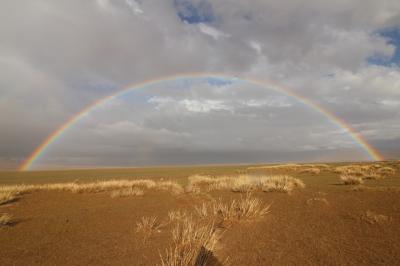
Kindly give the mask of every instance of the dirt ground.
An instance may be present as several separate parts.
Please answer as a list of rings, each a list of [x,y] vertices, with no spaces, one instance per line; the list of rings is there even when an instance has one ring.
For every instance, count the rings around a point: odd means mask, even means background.
[[[235,224],[225,229],[214,253],[215,259],[228,265],[398,265],[400,261],[400,177],[398,171],[395,176],[383,180],[369,181],[364,185],[368,188],[353,192],[352,186],[340,185],[337,175],[332,173],[317,175],[303,174],[299,176],[306,183],[306,188],[294,191],[290,194],[274,192],[256,192],[252,195],[266,204],[271,204],[270,212],[260,220]],[[0,206],[0,213],[11,213],[15,219],[13,225],[0,227],[0,265],[160,265],[160,254],[164,254],[171,241],[171,227],[166,226],[146,240],[136,230],[136,224],[143,216],[155,216],[160,220],[165,220],[169,211],[178,209],[191,211],[194,207],[213,198],[227,200],[240,197],[241,194],[228,191],[212,192],[205,194],[185,194],[174,195],[167,192],[151,191],[142,196],[111,198],[109,192],[91,193],[75,193],[59,191],[39,191],[22,195],[17,201]]]

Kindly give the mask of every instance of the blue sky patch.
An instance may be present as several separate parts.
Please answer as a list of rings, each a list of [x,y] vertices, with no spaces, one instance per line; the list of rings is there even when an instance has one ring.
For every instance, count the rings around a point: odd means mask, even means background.
[[[382,65],[386,66],[394,64],[400,65],[400,26],[390,28],[378,31],[378,35],[382,36],[382,37],[386,38],[388,43],[393,45],[396,47],[395,52],[391,58],[386,58],[379,55],[374,55],[369,58],[368,57],[368,62],[372,64],[378,65]]]
[[[214,21],[214,16],[212,6],[209,2],[205,0],[197,1],[194,4],[192,1],[184,0],[174,0],[174,4],[177,11],[178,17],[183,21],[190,24],[207,23]]]

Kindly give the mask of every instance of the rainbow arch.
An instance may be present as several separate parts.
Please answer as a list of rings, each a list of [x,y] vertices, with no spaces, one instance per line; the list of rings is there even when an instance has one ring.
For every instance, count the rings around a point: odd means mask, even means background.
[[[233,80],[238,80],[247,82],[247,83],[270,89],[294,98],[330,119],[335,124],[346,131],[351,137],[369,156],[371,160],[383,160],[383,156],[373,147],[366,141],[362,135],[353,129],[350,125],[330,111],[315,103],[309,99],[291,90],[287,87],[281,85],[275,82],[267,80],[262,80],[251,78],[233,77],[225,74],[205,73],[186,73],[175,75],[162,77],[155,79],[146,80],[142,82],[125,86],[121,89],[114,93],[105,97],[99,99],[87,106],[79,112],[71,117],[64,123],[47,137],[30,155],[19,167],[20,172],[30,170],[33,164],[45,153],[47,148],[59,138],[70,127],[86,115],[101,105],[118,97],[132,90],[138,89],[157,84],[158,83],[179,80],[201,78]]]

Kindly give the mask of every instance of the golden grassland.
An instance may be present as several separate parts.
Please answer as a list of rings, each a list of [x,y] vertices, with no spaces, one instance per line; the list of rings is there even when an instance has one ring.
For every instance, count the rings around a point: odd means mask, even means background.
[[[166,216],[160,218],[156,215],[142,217],[136,222],[135,233],[142,237],[143,243],[147,243],[156,235],[163,231],[171,232],[170,239],[170,246],[158,251],[161,265],[212,265],[215,250],[218,246],[222,235],[234,225],[239,226],[243,223],[253,223],[266,218],[271,210],[271,202],[264,202],[255,196],[254,193],[275,193],[290,197],[306,189],[324,186],[328,189],[342,189],[350,186],[351,191],[367,191],[376,188],[400,188],[399,176],[400,166],[399,162],[385,162],[342,164],[303,164],[219,166],[116,169],[33,172],[20,173],[8,172],[0,172],[0,206],[7,206],[16,202],[27,194],[43,191],[62,191],[74,193],[107,193],[113,199],[129,197],[152,197],[156,191],[168,193],[172,197],[178,197],[208,195],[208,200],[193,205],[191,209],[171,209]],[[371,224],[382,224],[392,221],[390,217],[369,210],[362,214],[361,219]],[[321,204],[328,207],[330,203],[322,193],[306,200],[306,204],[310,206]],[[6,228],[13,225],[13,215],[4,212],[0,217],[0,226]],[[208,193],[228,193],[239,194],[239,198],[229,200],[211,197]],[[218,260],[222,265],[229,264],[229,257]]]

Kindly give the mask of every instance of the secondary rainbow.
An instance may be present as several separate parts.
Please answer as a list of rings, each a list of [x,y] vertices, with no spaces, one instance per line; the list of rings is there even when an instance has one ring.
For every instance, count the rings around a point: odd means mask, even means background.
[[[186,79],[204,78],[230,80],[230,81],[237,80],[243,81],[251,84],[270,89],[294,98],[322,114],[329,119],[335,124],[341,128],[345,129],[348,134],[363,148],[372,160],[383,160],[382,155],[364,139],[364,137],[343,120],[330,111],[315,103],[309,99],[293,91],[286,87],[269,80],[262,80],[251,78],[247,78],[227,76],[226,74],[204,73],[186,73],[182,74],[169,76],[148,80],[138,83],[126,86],[114,93],[110,95],[95,101],[70,118],[56,130],[49,135],[32,153],[19,167],[20,172],[30,170],[33,164],[45,153],[47,148],[53,143],[69,128],[83,117],[103,104],[112,100],[130,91],[163,82]]]

